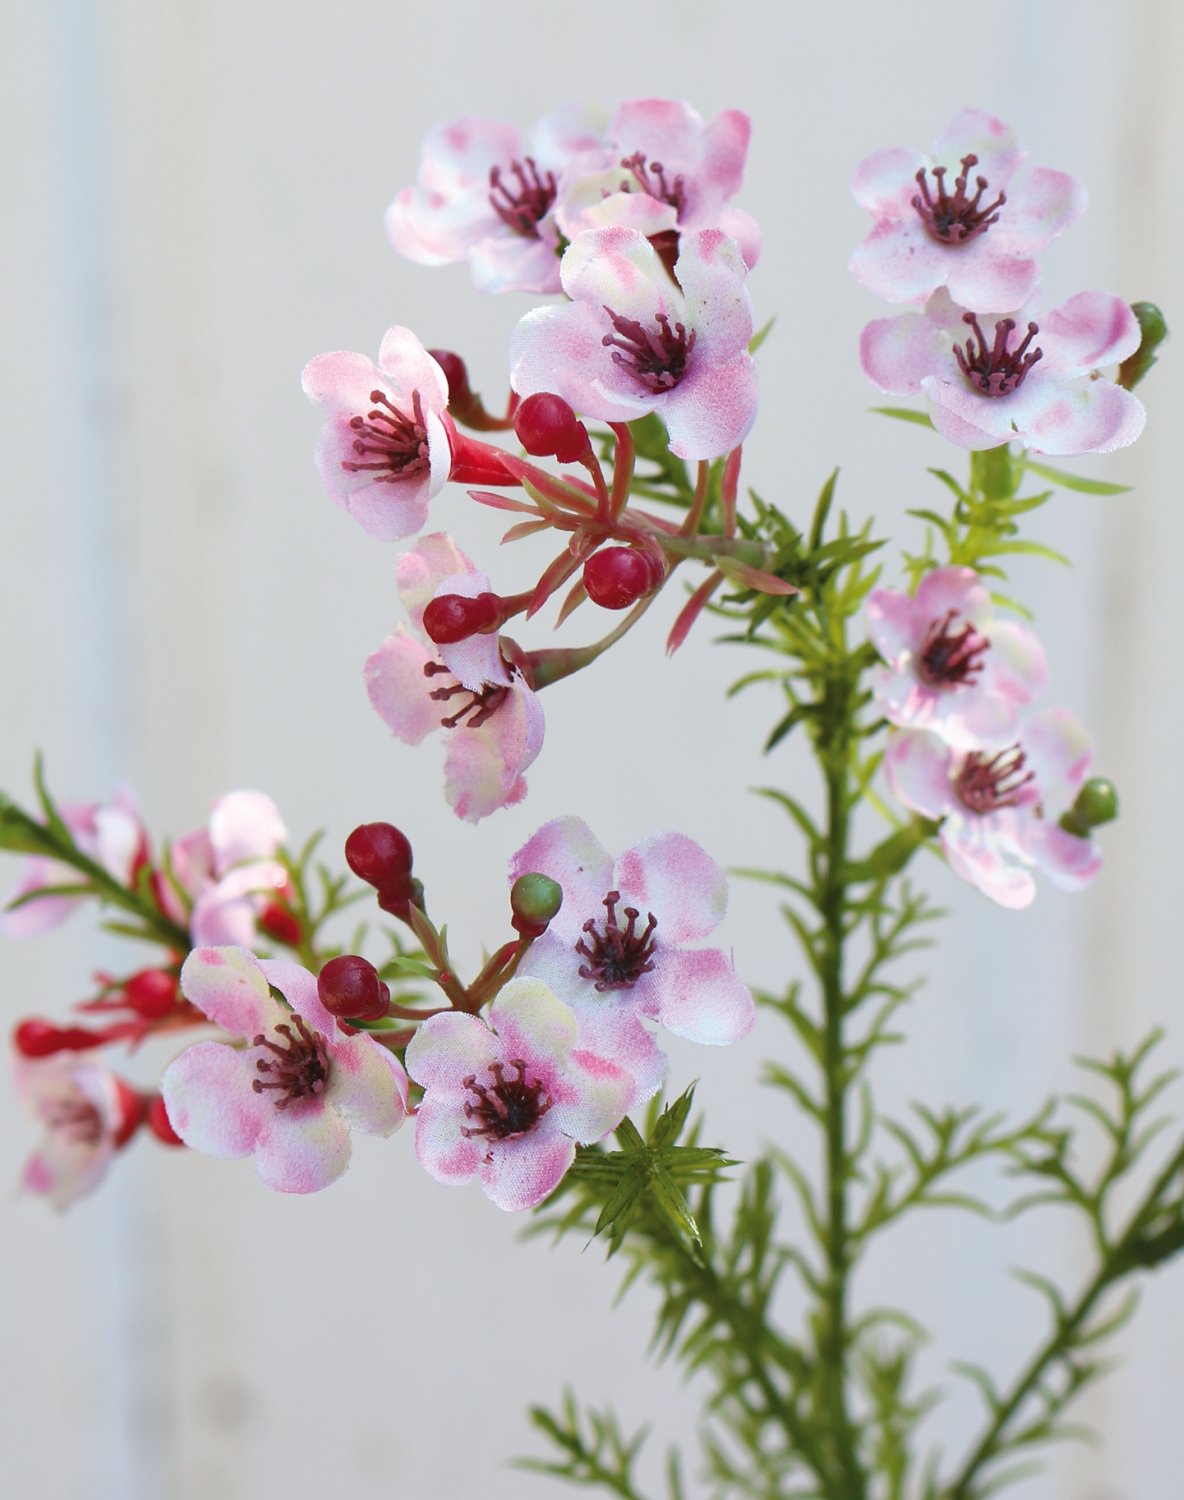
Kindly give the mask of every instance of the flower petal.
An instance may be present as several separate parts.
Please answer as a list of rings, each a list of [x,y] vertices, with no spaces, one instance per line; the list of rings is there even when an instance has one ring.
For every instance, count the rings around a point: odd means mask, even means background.
[[[401,1126],[406,1114],[408,1099],[407,1077],[402,1066],[386,1047],[363,1032],[352,1037],[334,1039],[330,1045],[331,1063],[329,1083],[325,1095],[328,1104],[339,1111],[349,1126],[364,1133],[387,1137]]]
[[[233,1035],[248,1039],[285,1019],[282,1007],[270,996],[267,981],[258,961],[252,953],[240,947],[199,947],[190,953],[181,970],[180,983],[185,997],[212,1020]]]
[[[218,1158],[238,1158],[249,1154],[254,1148],[266,1116],[275,1106],[251,1089],[252,1065],[243,1052],[222,1043],[203,1042],[186,1049],[166,1069],[161,1081],[161,1091],[170,1125],[188,1146]]]
[[[575,1015],[540,979],[520,976],[505,984],[490,1008],[490,1022],[499,1037],[503,1054],[507,1056],[521,1056],[532,1063],[547,1062],[559,1070],[564,1067],[578,1036],[578,1023]]]
[[[563,903],[549,930],[548,938],[560,934],[575,942],[585,921],[604,917],[603,901],[613,883],[613,860],[582,819],[564,816],[545,824],[512,857],[510,863],[511,883],[524,873],[543,873],[559,883],[563,890]]]
[[[463,1079],[490,1067],[500,1054],[498,1042],[490,1028],[475,1016],[454,1012],[441,1012],[422,1023],[406,1049],[405,1058],[406,1068],[412,1079],[425,1088],[437,1088],[463,1093]]]
[[[891,736],[884,762],[885,774],[894,796],[914,811],[930,818],[940,818],[955,809],[957,803],[950,783],[951,755],[949,748],[933,735],[921,732],[903,731]]]
[[[398,626],[366,660],[364,674],[368,694],[373,707],[395,735],[406,744],[417,745],[432,731],[440,727],[441,706],[430,698],[430,688],[424,673],[424,666],[436,658],[422,644],[412,638],[403,626]]]
[[[624,853],[617,863],[616,881],[622,897],[622,905],[633,905],[643,912],[652,911],[658,922],[657,935],[662,947],[694,941],[709,934],[723,918],[727,903],[727,880],[722,869],[695,841],[675,831],[652,835]]]
[[[723,1045],[732,1043],[749,1033],[755,1021],[755,1003],[751,993],[738,977],[731,962],[720,949],[706,949],[664,954],[655,976],[660,994],[660,1021],[670,1032],[702,1044]]]
[[[468,1182],[478,1172],[487,1149],[483,1138],[463,1136],[466,1118],[463,1112],[463,1096],[456,1093],[443,1094],[432,1092],[425,1096],[417,1111],[415,1126],[415,1148],[417,1159],[433,1178],[445,1184],[456,1185]]]
[[[319,1099],[281,1111],[272,1105],[255,1144],[255,1167],[264,1184],[277,1191],[303,1194],[320,1190],[339,1178],[348,1166],[351,1148],[348,1128],[335,1110]]]
[[[556,1132],[541,1134],[536,1131],[527,1135],[498,1142],[491,1147],[488,1159],[481,1164],[479,1172],[485,1193],[496,1206],[508,1212],[523,1211],[535,1207],[553,1191],[574,1160],[575,1146],[571,1140]]]

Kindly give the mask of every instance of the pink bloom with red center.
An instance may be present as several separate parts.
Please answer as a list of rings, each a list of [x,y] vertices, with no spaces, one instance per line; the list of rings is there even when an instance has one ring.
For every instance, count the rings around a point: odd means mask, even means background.
[[[862,332],[860,353],[864,373],[884,391],[900,395],[925,395],[934,426],[948,439],[968,449],[986,449],[1016,440],[1039,454],[1062,455],[1112,451],[1132,444],[1142,431],[1146,411],[1135,396],[1099,374],[1100,367],[1119,364],[1138,348],[1142,334],[1130,306],[1111,293],[1081,292],[1046,314],[1032,308],[986,323],[952,303],[944,292],[936,293],[924,311],[871,322]]]
[[[964,109],[958,113],[935,143],[932,157],[905,147],[876,152],[862,162],[851,179],[854,197],[875,219],[873,230],[851,257],[850,269],[863,284],[893,303],[921,303],[943,285],[957,303],[986,312],[1014,310],[1032,295],[1040,278],[1034,254],[1073,223],[1086,208],[1086,191],[1072,176],[1037,167],[1012,184],[1026,153],[1011,127],[980,110]]]
[[[424,141],[417,185],[400,192],[387,212],[386,227],[396,251],[416,262],[434,266],[468,259],[476,287],[485,292],[519,291],[558,292],[560,239],[554,213],[560,175],[577,155],[600,147],[603,134],[574,106],[548,114],[528,135],[500,121],[468,115],[434,128]]]
[[[738,242],[746,265],[755,266],[760,251],[760,231],[751,215],[729,204],[742,185],[751,128],[750,117],[740,110],[723,110],[708,123],[683,100],[644,99],[622,102],[612,116],[602,150],[572,164],[561,183],[555,218],[567,240],[574,240],[584,230],[615,225],[632,227],[650,238],[673,237],[702,229],[718,228]]]
[[[365,662],[365,680],[372,705],[397,737],[416,746],[431,732],[442,727],[449,735],[445,763],[447,801],[460,817],[474,823],[501,807],[520,801],[526,792],[524,773],[541,749],[544,725],[541,704],[519,669],[504,658],[498,634],[476,635],[449,645],[424,644],[423,611],[431,599],[447,593],[472,598],[490,590],[490,580],[475,567],[448,536],[436,532],[400,558],[398,572],[400,594],[419,639],[400,625]]]
[[[575,1145],[597,1142],[618,1125],[635,1099],[634,1081],[619,1064],[581,1048],[576,1016],[537,978],[517,978],[504,987],[491,1006],[488,1025],[477,1017],[457,1012],[439,1013],[424,1022],[406,1048],[409,1075],[426,1090],[416,1116],[416,1153],[422,1165],[439,1182],[459,1185],[478,1178],[486,1195],[502,1210],[517,1211],[533,1208],[553,1191],[575,1158]]]
[[[292,962],[257,959],[245,949],[202,947],[191,952],[180,973],[183,993],[196,1007],[246,1047],[208,1041],[188,1048],[166,1068],[160,1088],[172,1130],[189,1146],[217,1158],[238,1158],[253,1154],[257,1171],[266,1185],[282,1192],[308,1193],[329,1185],[346,1170],[350,1154],[350,1128],[385,1138],[401,1126],[407,1109],[407,1078],[398,1060],[364,1031],[347,1036],[319,1000],[316,977]],[[287,1005],[274,998],[273,989],[281,994]]]
[[[531,871],[547,875],[563,888],[563,905],[524,959],[522,970],[544,980],[579,1016],[581,1043],[599,1054],[620,1059],[637,1080],[639,1098],[649,1098],[662,1084],[667,1060],[640,1022],[653,1019],[675,1034],[705,1044],[730,1044],[748,1033],[756,1019],[753,997],[722,950],[690,947],[716,928],[726,911],[727,883],[722,870],[698,844],[681,833],[667,832],[649,836],[614,860],[581,819],[566,816],[546,824],[510,860],[510,882]]]
[[[1065,709],[1052,709],[1031,714],[1021,722],[1016,742],[1004,749],[957,750],[928,733],[909,731],[894,734],[885,758],[885,772],[894,795],[914,812],[941,822],[940,841],[951,869],[1000,905],[1014,909],[1028,906],[1035,897],[1034,866],[1065,890],[1079,890],[1092,880],[1101,867],[1101,853],[1094,839],[1073,836],[1059,825],[1059,818],[1070,809],[1087,778],[1091,757],[1090,741],[1080,722]]]
[[[610,422],[628,422],[656,411],[667,427],[672,452],[686,460],[712,459],[740,445],[754,422],[757,404],[756,371],[747,347],[752,334],[752,309],[744,281],[746,269],[737,244],[718,229],[681,236],[674,283],[646,236],[632,228],[610,227],[581,233],[564,254],[560,273],[569,304],[532,310],[518,324],[511,343],[511,384],[521,397],[542,391],[561,395],[580,415]]]
[[[131,886],[137,867],[147,859],[147,840],[134,795],[127,786],[120,786],[110,804],[75,804],[59,806],[58,811],[80,850],[122,884]],[[0,912],[0,932],[11,937],[35,936],[63,923],[84,897],[51,894],[32,899],[37,891],[80,884],[86,878],[66,863],[35,855],[27,861],[25,876],[11,899],[22,904]]]
[[[1034,633],[1018,623],[996,618],[989,594],[972,568],[944,567],[926,573],[913,596],[888,589],[873,590],[866,605],[872,642],[887,664],[876,672],[873,684],[876,700],[890,722],[903,728],[933,731],[949,745],[968,750],[1013,743],[1020,712],[1046,689],[1048,673],[1044,651]]]
[[[380,540],[396,540],[416,533],[426,522],[429,501],[447,483],[452,464],[452,452],[444,415],[448,402],[447,378],[410,329],[395,325],[383,337],[377,364],[357,352],[336,352],[319,355],[306,365],[301,382],[306,396],[330,415],[317,445],[316,464],[331,498],[357,521],[368,534]]]
[[[273,799],[258,791],[237,790],[215,801],[206,827],[175,840],[170,847],[170,869],[176,884],[192,904],[188,912],[169,879],[160,882],[161,901],[168,915],[188,928],[194,946],[236,945],[250,948],[257,935],[258,923],[265,910],[289,889],[287,869],[275,856],[288,836]]]
[[[91,1060],[59,1057],[37,1062],[18,1061],[14,1072],[21,1100],[45,1127],[45,1135],[26,1163],[21,1179],[24,1190],[49,1198],[55,1207],[62,1210],[92,1190],[104,1175],[113,1156],[140,1121],[140,1106],[133,1091],[105,1067]]]

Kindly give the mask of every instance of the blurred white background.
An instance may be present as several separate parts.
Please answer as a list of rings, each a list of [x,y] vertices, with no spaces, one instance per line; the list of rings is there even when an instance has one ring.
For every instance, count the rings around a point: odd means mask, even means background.
[[[355,822],[387,817],[411,834],[420,872],[469,962],[504,935],[504,860],[545,819],[577,810],[611,849],[677,824],[730,865],[783,865],[797,857],[790,832],[748,788],[775,781],[815,795],[800,748],[758,753],[778,703],[756,690],[725,706],[722,692],[753,660],[702,630],[671,663],[661,653],[674,599],[599,667],[547,693],[548,739],[523,805],[470,829],[443,806],[438,746],[413,752],[392,741],[365,701],[360,664],[395,621],[394,550],[371,541],[321,493],[311,462],[319,422],[298,389],[304,361],[333,347],[374,352],[391,322],[466,355],[476,385],[498,400],[509,332],[530,298],[479,298],[461,267],[432,271],[399,261],[384,240],[382,211],[415,174],[421,137],[432,123],[466,111],[530,123],[562,100],[681,95],[705,114],[739,105],[755,120],[745,203],[762,222],[766,248],[751,285],[759,320],[778,315],[761,357],[763,416],[746,449],[744,480],[799,517],[836,461],[843,504],[916,543],[906,508],[942,499],[924,466],[963,463],[934,436],[877,418],[855,354],[860,326],[884,310],[844,269],[867,224],[845,187],[853,165],[880,145],[926,145],[961,104],[978,104],[1017,124],[1034,162],[1074,172],[1090,187],[1089,214],[1043,257],[1050,301],[1092,285],[1155,300],[1184,320],[1184,210],[1177,149],[1184,136],[1184,13],[1151,0],[921,1],[824,7],[786,1],[459,5],[6,0],[0,98],[7,152],[4,585],[0,786],[25,796],[34,745],[65,799],[102,799],[126,777],[159,833],[193,828],[221,790],[258,785],[274,794],[296,839],[325,824],[333,851]],[[649,1296],[636,1291],[609,1317],[618,1276],[596,1247],[530,1245],[478,1192],[439,1189],[414,1164],[409,1131],[387,1143],[361,1139],[348,1177],[309,1200],[268,1194],[250,1168],[137,1143],[94,1196],[62,1219],[12,1193],[3,1201],[3,1446],[7,1493],[45,1500],[267,1500],[329,1492],[343,1500],[531,1497],[562,1488],[508,1469],[510,1455],[540,1451],[522,1412],[574,1380],[587,1398],[656,1428],[650,1473],[666,1440],[693,1438],[699,1393],[645,1360]],[[1184,403],[1184,364],[1172,346],[1142,391],[1152,415],[1137,449],[1076,468],[1136,486],[1117,500],[1065,495],[1039,517],[1037,535],[1074,555],[1074,569],[1016,568],[1051,650],[1055,698],[1083,714],[1124,800],[1101,881],[1077,900],[1045,888],[1029,912],[998,911],[929,861],[925,878],[955,916],[882,1085],[886,1105],[913,1097],[1024,1110],[1073,1077],[1070,1054],[1132,1044],[1154,1022],[1170,1027],[1167,1057],[1184,1056],[1179,999],[1179,568],[1184,536],[1170,437]],[[1043,1308],[1006,1276],[1018,1262],[1077,1279],[1076,1228],[1052,1216],[1000,1232],[943,1215],[896,1234],[856,1288],[859,1300],[905,1299],[934,1333],[926,1374],[961,1356],[1010,1370],[1042,1328]],[[1184,1266],[1152,1283],[1115,1373],[1080,1413],[1106,1432],[1100,1449],[1066,1449],[1016,1500],[1152,1500],[1177,1493]],[[731,1053],[676,1051],[674,1082],[700,1077],[711,1137],[744,1157],[770,1136],[810,1154],[815,1142],[754,1078],[782,1032],[766,1023]],[[2,952],[6,1016],[63,1012],[103,962],[127,968],[126,952],[79,920],[58,936]],[[796,957],[764,891],[736,886],[726,933],[743,973],[771,986],[795,971]],[[510,590],[525,586],[534,554],[493,556],[499,520],[449,490],[435,512]],[[0,1181],[14,1182],[36,1132],[4,1093]],[[962,1391],[938,1411],[927,1431],[952,1456],[972,1434],[976,1409]]]

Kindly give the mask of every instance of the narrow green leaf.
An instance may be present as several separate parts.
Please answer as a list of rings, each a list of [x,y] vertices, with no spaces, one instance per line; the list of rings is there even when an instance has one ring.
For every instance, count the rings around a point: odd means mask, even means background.
[[[895,419],[933,428],[933,424],[928,414],[911,408],[889,407],[874,407],[870,409],[876,413]]]
[[[1025,469],[1045,479],[1064,488],[1077,492],[1098,495],[1116,495],[1130,492],[1130,486],[1092,479],[1074,474],[1030,459],[1025,460]]]

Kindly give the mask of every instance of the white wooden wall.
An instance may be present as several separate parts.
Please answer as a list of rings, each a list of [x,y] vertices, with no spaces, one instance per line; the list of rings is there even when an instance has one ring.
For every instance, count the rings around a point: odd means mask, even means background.
[[[778,324],[762,355],[764,418],[746,450],[746,481],[799,515],[837,460],[845,504],[910,534],[903,511],[936,498],[925,464],[960,462],[919,431],[874,419],[855,353],[859,327],[882,309],[844,270],[866,223],[845,190],[852,165],[881,144],[926,144],[960,104],[982,104],[1019,125],[1035,161],[1075,172],[1090,186],[1089,214],[1045,259],[1052,300],[1091,285],[1158,300],[1184,323],[1182,10],[1150,0],[929,0],[825,7],[791,0],[412,5],[278,0],[6,0],[0,94],[8,166],[5,291],[0,785],[23,794],[35,744],[62,796],[99,799],[127,776],[159,831],[184,832],[223,789],[265,785],[298,837],[324,823],[333,848],[356,821],[391,817],[413,835],[423,876],[470,960],[502,935],[504,859],[546,818],[577,810],[616,848],[657,827],[681,826],[730,864],[782,864],[792,841],[746,788],[773,780],[809,787],[800,752],[756,753],[775,706],[754,693],[724,707],[721,692],[750,662],[700,636],[670,664],[660,650],[669,610],[598,669],[547,694],[548,739],[525,804],[471,831],[444,810],[436,754],[391,743],[361,691],[360,663],[395,620],[394,552],[370,541],[322,496],[311,465],[317,420],[298,390],[305,359],[340,346],[373,352],[390,322],[466,354],[478,385],[500,388],[506,339],[527,298],[478,299],[461,268],[436,273],[398,261],[383,240],[383,208],[414,175],[422,132],[461,111],[530,121],[563,99],[683,95],[705,112],[739,104],[756,122],[746,198],[767,236],[752,294]],[[62,1221],[13,1195],[4,1199],[0,1412],[6,1493],[44,1500],[267,1500],[306,1495],[443,1500],[478,1490],[490,1500],[559,1492],[504,1465],[534,1445],[521,1412],[570,1380],[665,1440],[692,1432],[696,1395],[645,1361],[648,1299],[638,1293],[608,1317],[617,1277],[595,1248],[528,1246],[479,1193],[438,1189],[413,1163],[409,1136],[360,1144],[348,1178],[308,1201],[269,1195],[249,1168],[138,1146],[97,1194]],[[1023,1109],[1070,1079],[1069,1054],[1133,1043],[1153,1021],[1169,1027],[1168,1056],[1184,1057],[1179,974],[1182,504],[1171,450],[1184,404],[1184,360],[1171,347],[1145,391],[1152,417],[1137,449],[1081,468],[1137,486],[1129,498],[1062,497],[1039,526],[1077,565],[1016,570],[1051,645],[1056,696],[1085,714],[1125,802],[1097,888],[1073,901],[1047,889],[1027,914],[995,910],[933,866],[931,886],[956,916],[884,1085],[885,1102],[924,1097]],[[1056,1217],[1002,1233],[933,1219],[900,1234],[858,1287],[861,1297],[907,1296],[935,1332],[928,1373],[961,1354],[1005,1370],[1035,1338],[1040,1309],[1004,1273],[1023,1259],[1071,1277],[1077,1264],[1069,1231]],[[1088,1404],[1107,1441],[1098,1451],[1066,1450],[1022,1500],[1158,1500],[1178,1493],[1183,1267],[1152,1284],[1117,1373]],[[676,1081],[699,1076],[713,1135],[743,1156],[772,1134],[794,1146],[800,1127],[753,1080],[780,1033],[769,1025],[730,1054],[677,1053]],[[62,1011],[115,950],[78,922],[60,937],[0,953],[6,1015]],[[744,972],[773,984],[796,960],[766,898],[741,889],[727,931]],[[438,514],[484,556],[500,528],[449,492]],[[33,1133],[4,1093],[0,1180],[14,1181]],[[973,1408],[958,1396],[931,1427],[951,1452],[967,1439]],[[498,564],[503,587],[523,586],[527,555]]]

